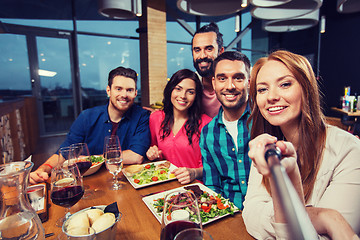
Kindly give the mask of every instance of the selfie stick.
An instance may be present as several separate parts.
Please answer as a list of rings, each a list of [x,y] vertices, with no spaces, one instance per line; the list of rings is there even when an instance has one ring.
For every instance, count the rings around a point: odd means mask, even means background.
[[[289,239],[306,240],[313,240],[318,239],[317,233],[305,209],[305,208],[289,178],[284,167],[280,164],[281,154],[280,150],[276,146],[275,144],[270,144],[266,146],[265,158],[267,162],[271,172],[275,185],[276,190],[284,213],[288,224],[288,228],[291,238]]]

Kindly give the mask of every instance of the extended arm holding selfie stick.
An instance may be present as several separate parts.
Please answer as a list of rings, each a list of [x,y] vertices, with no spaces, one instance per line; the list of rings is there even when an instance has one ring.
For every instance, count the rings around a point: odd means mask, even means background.
[[[317,233],[306,211],[304,206],[297,193],[292,183],[287,174],[285,169],[280,163],[281,157],[281,153],[275,144],[270,144],[266,146],[265,158],[269,166],[279,199],[284,213],[288,223],[288,228],[290,235],[290,239],[305,240],[314,240],[318,239]]]

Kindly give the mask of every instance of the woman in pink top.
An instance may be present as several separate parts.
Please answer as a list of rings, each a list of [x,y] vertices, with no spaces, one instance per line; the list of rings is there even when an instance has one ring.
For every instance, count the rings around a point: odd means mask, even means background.
[[[202,164],[199,143],[199,139],[201,130],[207,123],[211,121],[211,118],[204,114],[201,114],[202,85],[197,75],[189,69],[182,69],[175,73],[167,84],[164,90],[164,110],[155,112],[151,114],[149,122],[151,134],[151,145],[146,154],[149,160],[164,159],[168,160],[173,164],[179,168],[173,172],[181,184],[185,184],[190,182],[197,178],[202,179]]]

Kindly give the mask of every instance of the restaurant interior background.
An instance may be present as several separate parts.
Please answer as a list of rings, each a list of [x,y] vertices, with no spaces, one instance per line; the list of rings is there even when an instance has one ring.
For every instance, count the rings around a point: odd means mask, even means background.
[[[212,21],[216,22],[224,36],[224,45],[230,50],[238,50],[244,52],[254,65],[257,59],[276,49],[285,49],[308,57],[319,79],[324,98],[324,108],[326,115],[340,117],[329,108],[338,105],[345,86],[351,86],[351,91],[360,93],[360,78],[358,72],[360,64],[360,12],[348,13],[337,12],[338,0],[324,0],[319,10],[319,15],[326,18],[325,33],[320,33],[321,27],[320,21],[310,28],[296,31],[270,32],[262,29],[262,19],[254,18],[250,13],[254,6],[250,4],[239,12],[220,16],[201,16],[188,14],[179,10],[175,0],[142,0],[142,15],[127,20],[111,19],[101,15],[98,10],[99,6],[97,0],[0,0],[0,100],[4,101],[26,95],[35,96],[37,104],[37,111],[40,136],[66,133],[76,116],[84,109],[107,103],[106,89],[108,71],[118,66],[131,67],[139,73],[139,94],[137,103],[147,105],[162,100],[162,88],[150,99],[148,93],[144,96],[144,91],[149,91],[149,74],[143,71],[150,60],[144,62],[142,58],[141,34],[146,34],[148,29],[143,25],[151,6],[162,6],[157,10],[166,9],[166,45],[162,54],[166,56],[165,78],[156,80],[162,82],[162,86],[166,84],[166,79],[179,69],[186,68],[194,70],[192,61],[191,48],[192,31]],[[239,32],[234,31],[238,27],[235,21],[239,21]],[[227,0],[222,4],[235,1]]]

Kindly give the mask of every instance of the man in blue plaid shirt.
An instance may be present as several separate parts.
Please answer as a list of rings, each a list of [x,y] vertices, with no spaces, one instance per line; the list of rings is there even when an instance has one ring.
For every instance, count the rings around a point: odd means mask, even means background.
[[[247,185],[251,162],[248,156],[248,143],[250,139],[250,132],[246,125],[250,112],[248,100],[250,69],[251,65],[249,59],[243,54],[239,52],[232,51],[223,53],[216,58],[214,62],[214,75],[212,82],[217,97],[221,104],[218,114],[214,117],[212,121],[202,129],[200,140],[200,145],[203,163],[203,178],[204,184],[224,197],[230,199],[238,208],[243,209],[243,202],[247,189]]]

